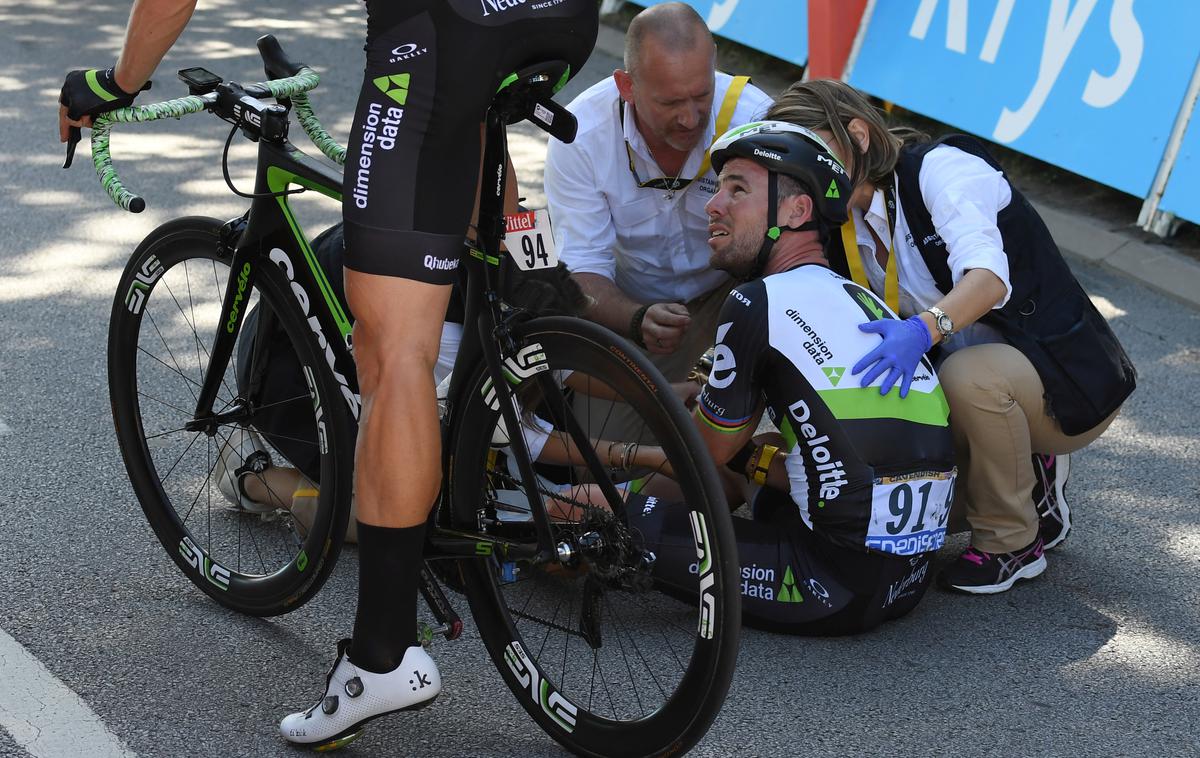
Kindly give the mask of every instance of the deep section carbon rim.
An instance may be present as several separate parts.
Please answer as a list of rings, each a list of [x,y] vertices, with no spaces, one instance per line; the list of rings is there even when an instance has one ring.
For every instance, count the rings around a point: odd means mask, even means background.
[[[203,380],[212,358],[213,337],[222,327],[222,300],[231,280],[228,261],[218,254],[215,221],[192,220],[155,231],[139,248],[124,277],[110,327],[110,388],[120,444],[138,499],[162,543],[193,583],[224,605],[248,613],[268,615],[292,610],[315,592],[331,567],[335,488],[320,488],[319,481],[337,481],[335,444],[349,444],[343,433],[327,423],[326,445],[318,445],[316,408],[328,412],[335,399],[320,374],[314,351],[293,318],[277,314],[281,294],[275,279],[262,273],[251,287],[244,287],[238,306],[244,318],[257,313],[255,322],[282,332],[307,369],[308,388],[271,402],[296,420],[296,431],[285,439],[256,428],[255,419],[265,410],[246,396],[246,369],[239,387],[239,361],[253,352],[236,350],[224,372],[213,411],[225,420],[201,431],[188,431]],[[307,467],[318,481],[301,476],[278,447],[283,441],[291,451],[306,445],[318,463]],[[240,491],[234,470],[247,469],[241,486],[255,497],[246,507],[235,501]],[[238,339],[245,340],[255,330],[247,328]]]
[[[633,438],[656,440],[683,481],[675,482],[658,470],[589,470],[578,456],[568,467],[539,467],[536,487],[556,514],[556,541],[578,553],[571,567],[535,565],[495,555],[467,565],[466,587],[481,633],[508,684],[550,735],[581,755],[644,755],[685,748],[703,735],[724,698],[736,654],[738,596],[731,572],[733,550],[728,515],[713,472],[698,468],[710,464],[685,414],[670,415],[638,360],[604,343],[608,333],[575,322],[547,319],[533,322],[523,344],[539,348],[506,365],[520,396],[527,439],[549,419],[570,411],[592,441]],[[455,449],[453,499],[460,526],[516,540],[533,539],[522,477],[512,462],[496,408],[489,407],[489,380],[479,374]],[[600,506],[597,482],[604,477],[622,492],[635,490],[665,507],[688,508],[696,545],[691,586],[663,587],[638,561],[646,559],[640,535]],[[549,397],[533,389],[532,362],[541,359],[565,391]],[[583,396],[592,396],[591,412],[582,411]],[[537,329],[539,323],[559,324],[561,328]]]

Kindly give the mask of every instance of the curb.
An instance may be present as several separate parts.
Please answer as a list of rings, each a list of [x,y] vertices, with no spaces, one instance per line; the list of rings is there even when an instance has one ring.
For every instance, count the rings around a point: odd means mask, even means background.
[[[1038,202],[1027,194],[1063,253],[1069,258],[1100,266],[1124,276],[1196,309],[1200,309],[1200,263],[1160,245],[1154,245],[1114,232],[1098,228],[1096,222],[1085,215],[1054,209]],[[624,31],[601,21],[596,48],[614,57],[623,58]],[[767,70],[738,72],[753,74],[755,84],[773,97],[791,83]]]
[[[1059,210],[1034,202],[1034,206],[1045,222],[1061,251],[1069,257],[1113,271],[1194,308],[1200,309],[1200,264],[1164,246],[1150,244],[1113,232],[1098,228],[1095,221],[1083,215]]]

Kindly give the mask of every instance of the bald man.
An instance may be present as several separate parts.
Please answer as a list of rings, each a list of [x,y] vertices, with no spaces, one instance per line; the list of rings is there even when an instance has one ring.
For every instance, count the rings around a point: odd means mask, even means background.
[[[711,33],[698,13],[685,3],[673,2],[646,8],[631,21],[626,38],[623,67],[584,92],[568,106],[579,121],[578,137],[572,144],[550,143],[544,181],[560,255],[592,302],[585,315],[643,346],[670,381],[681,381],[700,354],[712,344],[717,313],[732,284],[727,275],[709,267],[708,220],[703,208],[716,191],[716,180],[708,158],[708,148],[719,133],[762,116],[772,101],[764,92],[740,79],[714,71],[716,49]]]

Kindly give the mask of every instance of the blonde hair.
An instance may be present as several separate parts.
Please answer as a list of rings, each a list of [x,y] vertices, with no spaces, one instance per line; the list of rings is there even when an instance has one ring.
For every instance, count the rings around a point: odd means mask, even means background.
[[[908,143],[928,141],[928,135],[906,127],[889,128],[882,113],[863,94],[841,81],[829,79],[816,79],[805,82],[796,82],[781,94],[767,112],[765,119],[783,121],[813,129],[822,129],[831,132],[842,147],[853,153],[852,185],[856,187],[866,181],[878,185],[888,182],[898,160],[901,146]],[[847,131],[847,125],[856,117],[866,124],[869,136],[868,148],[864,152]]]

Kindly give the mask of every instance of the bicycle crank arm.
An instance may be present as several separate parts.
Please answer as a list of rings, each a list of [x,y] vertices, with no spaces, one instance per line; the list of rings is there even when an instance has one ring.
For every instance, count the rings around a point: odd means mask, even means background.
[[[463,622],[451,605],[444,592],[426,563],[423,563],[419,573],[419,588],[424,599],[440,626],[436,628],[429,628],[428,632],[441,634],[448,640],[455,640],[461,635],[463,628]]]

